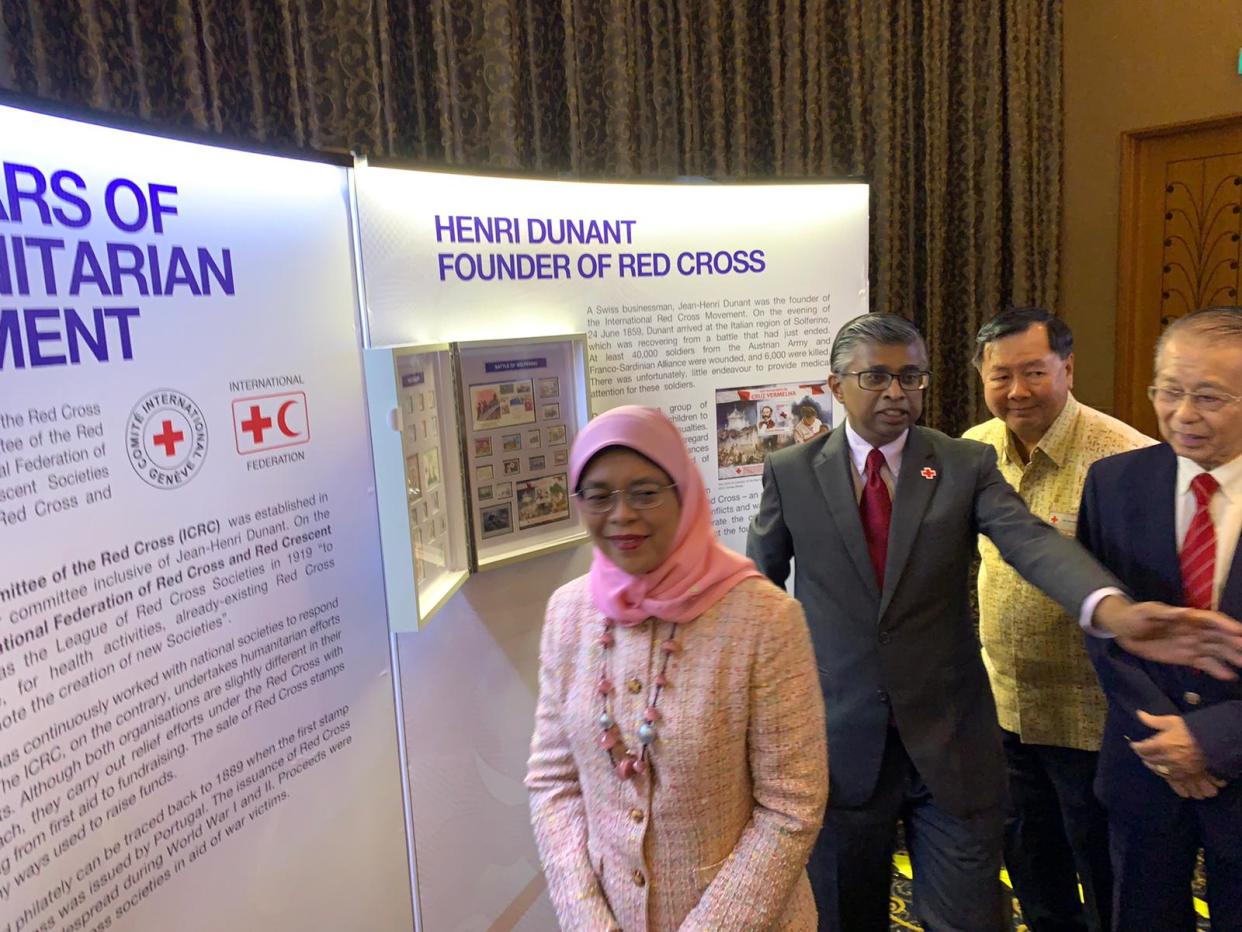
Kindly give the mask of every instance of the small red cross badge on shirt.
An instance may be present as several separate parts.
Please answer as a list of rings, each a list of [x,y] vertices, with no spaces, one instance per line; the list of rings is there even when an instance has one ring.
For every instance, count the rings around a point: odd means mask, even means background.
[[[924,467],[921,471],[921,476],[926,479],[934,479],[937,475],[937,471],[930,467]]]
[[[1060,520],[1058,516],[1054,514],[1049,519],[1051,524],[1055,525],[1059,524]]]

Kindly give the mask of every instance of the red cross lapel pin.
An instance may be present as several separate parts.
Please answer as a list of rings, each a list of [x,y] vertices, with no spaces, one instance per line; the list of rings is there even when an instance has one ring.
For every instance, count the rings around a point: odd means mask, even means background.
[[[934,468],[930,467],[925,467],[921,470],[920,475],[927,480],[931,480],[936,478],[938,474]]]

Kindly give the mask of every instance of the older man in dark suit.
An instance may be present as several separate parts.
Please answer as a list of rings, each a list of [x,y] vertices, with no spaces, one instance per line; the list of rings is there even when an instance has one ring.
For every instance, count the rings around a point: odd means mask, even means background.
[[[806,609],[827,706],[831,790],[825,824],[809,866],[823,930],[887,930],[891,858],[896,822],[904,820],[914,870],[916,911],[934,930],[996,930],[1008,927],[1008,912],[999,882],[1005,767],[995,709],[972,623],[968,577],[977,534],[986,534],[1025,577],[1066,607],[1081,623],[1117,633],[1131,650],[1178,663],[1199,662],[1218,675],[1230,674],[1222,659],[1242,661],[1240,626],[1212,613],[1128,602],[1115,580],[1072,541],[1034,516],[998,472],[993,448],[916,426],[930,376],[923,339],[910,323],[891,314],[859,317],[842,328],[832,345],[830,387],[847,414],[845,424],[821,439],[768,457],[760,509],[751,526],[747,551],[770,579],[783,586],[795,557],[795,593]]]
[[[1117,928],[1177,932],[1197,927],[1190,886],[1198,848],[1204,848],[1212,929],[1242,930],[1242,689],[1237,682],[1218,682],[1189,669],[1138,659],[1114,643],[1093,639],[1087,644],[1109,704],[1097,774],[1096,790],[1109,813]],[[1242,555],[1237,551],[1242,508],[1242,307],[1203,310],[1177,320],[1160,339],[1151,396],[1164,444],[1100,460],[1088,473],[1078,524],[1079,539],[1138,596],[1242,616]]]

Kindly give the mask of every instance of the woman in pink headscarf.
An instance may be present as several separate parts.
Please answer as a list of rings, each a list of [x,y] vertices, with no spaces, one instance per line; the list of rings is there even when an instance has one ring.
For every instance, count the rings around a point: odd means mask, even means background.
[[[591,571],[555,592],[548,605],[541,650],[540,693],[527,777],[534,829],[554,906],[564,930],[705,930],[815,930],[817,916],[804,865],[820,826],[827,795],[827,757],[822,696],[803,612],[796,601],[761,577],[749,560],[724,548],[713,534],[709,501],[701,477],[675,426],[658,410],[627,405],[603,414],[583,429],[572,448],[570,483],[596,548]]]

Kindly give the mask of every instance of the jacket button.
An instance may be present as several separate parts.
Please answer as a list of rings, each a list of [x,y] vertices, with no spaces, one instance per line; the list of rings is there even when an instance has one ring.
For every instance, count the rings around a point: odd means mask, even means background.
[[[630,678],[626,684],[628,691],[633,694],[641,693],[642,687],[641,681],[636,678]]]
[[[890,636],[888,632],[880,632],[878,639],[880,644],[888,644],[890,641]]]
[[[890,702],[890,698],[888,693],[883,689],[877,689],[877,696],[881,702],[886,704]]]
[[[632,821],[636,823],[641,823],[644,818],[643,810],[636,808],[630,810],[629,815]]]
[[[1201,701],[1201,696],[1196,692],[1188,691],[1183,694],[1183,700],[1190,705],[1199,705]]]
[[[636,886],[641,887],[645,886],[646,880],[644,874],[639,870],[635,870],[633,876],[633,880]]]

